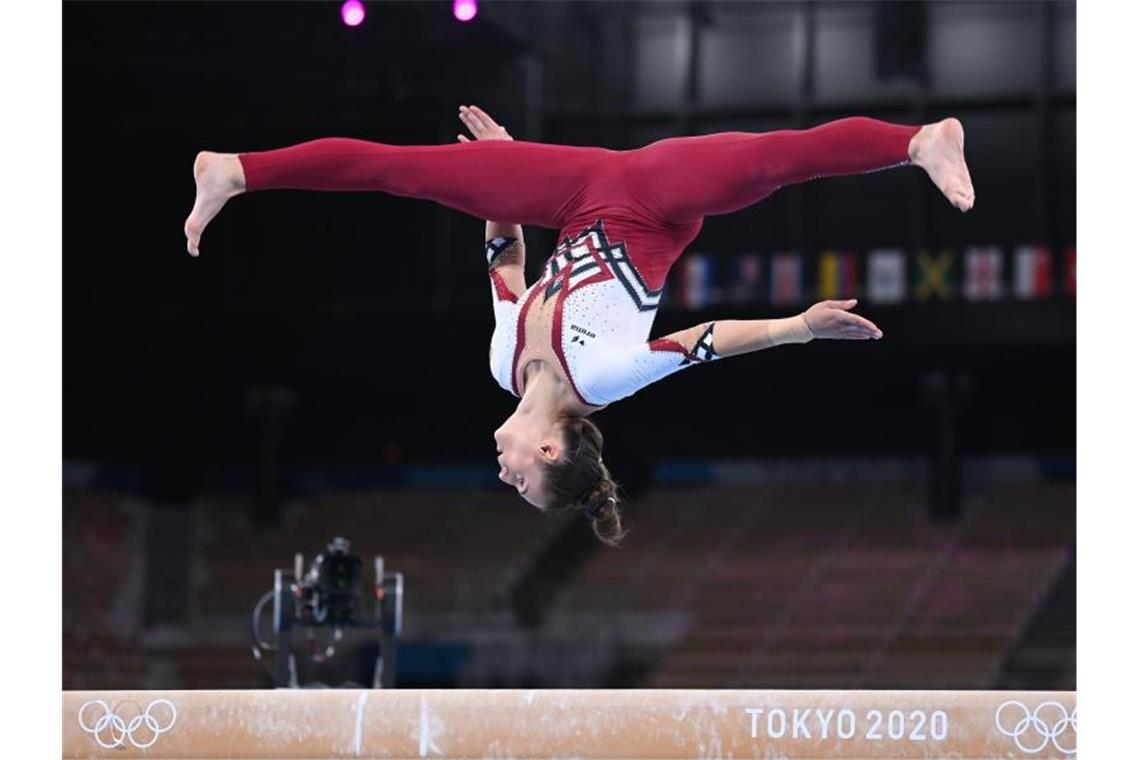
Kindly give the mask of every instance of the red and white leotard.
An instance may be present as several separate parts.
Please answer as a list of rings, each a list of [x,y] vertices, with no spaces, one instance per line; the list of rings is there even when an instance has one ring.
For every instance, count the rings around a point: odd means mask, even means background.
[[[712,348],[713,325],[708,328],[691,351],[673,340],[648,341],[662,291],[649,288],[621,241],[609,240],[603,220],[599,219],[572,238],[566,235],[543,267],[541,276],[520,297],[511,292],[495,268],[496,258],[513,240],[499,237],[486,243],[495,319],[490,350],[490,371],[501,387],[519,397],[517,363],[522,354],[527,313],[537,301],[555,299],[551,345],[581,402],[600,407],[631,395],[638,390],[685,367],[718,358]]]

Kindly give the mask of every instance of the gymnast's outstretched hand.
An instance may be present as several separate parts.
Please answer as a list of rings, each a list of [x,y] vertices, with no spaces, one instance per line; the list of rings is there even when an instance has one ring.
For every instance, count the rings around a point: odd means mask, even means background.
[[[864,340],[882,338],[882,332],[872,321],[848,311],[858,303],[855,298],[845,300],[829,300],[816,303],[803,313],[804,319],[815,338]]]
[[[505,140],[510,141],[514,139],[504,127],[495,122],[489,115],[477,106],[459,106],[459,118],[467,127],[476,141],[487,140]],[[470,142],[471,140],[462,134],[457,135],[459,142]]]

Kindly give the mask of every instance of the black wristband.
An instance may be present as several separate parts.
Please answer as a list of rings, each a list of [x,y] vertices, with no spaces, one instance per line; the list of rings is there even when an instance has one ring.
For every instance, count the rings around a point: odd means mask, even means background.
[[[699,338],[689,354],[689,358],[695,362],[699,362],[710,361],[719,358],[716,354],[713,345],[713,333],[716,322],[714,321],[708,325]]]
[[[492,266],[494,262],[501,253],[517,242],[517,238],[511,237],[497,237],[485,242],[485,253],[488,267]]]

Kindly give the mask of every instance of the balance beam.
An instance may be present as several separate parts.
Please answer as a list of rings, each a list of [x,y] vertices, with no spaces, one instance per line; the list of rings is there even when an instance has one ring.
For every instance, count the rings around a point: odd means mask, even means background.
[[[390,758],[525,757],[641,758],[722,757],[858,758],[1069,758],[1076,750],[1076,692],[924,691],[627,690],[238,690],[230,691],[80,691],[63,693],[63,758]]]

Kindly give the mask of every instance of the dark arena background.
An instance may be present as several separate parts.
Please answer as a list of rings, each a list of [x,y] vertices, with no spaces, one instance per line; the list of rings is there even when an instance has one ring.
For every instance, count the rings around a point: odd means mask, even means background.
[[[362,23],[347,25],[340,2],[64,3],[64,382],[63,689],[257,689],[275,684],[274,570],[308,566],[338,536],[361,558],[359,615],[373,614],[373,556],[404,586],[374,589],[401,613],[381,628],[298,627],[290,632],[295,665],[285,686],[372,686],[382,656],[384,688],[1075,689],[1076,211],[1076,7],[1074,2],[479,2],[465,23],[451,2],[364,2]],[[859,297],[858,311],[883,328],[883,340],[774,348],[676,375],[592,416],[605,434],[605,461],[622,485],[631,532],[616,550],[596,541],[585,519],[543,516],[498,481],[492,432],[516,407],[487,371],[492,319],[481,220],[422,201],[360,193],[267,192],[236,198],[207,230],[200,259],[187,256],[181,227],[195,197],[191,168],[197,150],[260,150],[331,135],[410,145],[455,142],[461,104],[480,105],[520,140],[629,149],[672,135],[803,128],[852,114],[917,125],[958,116],[978,202],[967,215],[953,209],[917,168],[817,181],[785,189],[745,211],[710,219],[670,273],[653,337],[711,319],[788,317],[825,298]],[[555,230],[526,228],[529,283],[557,243]]]

